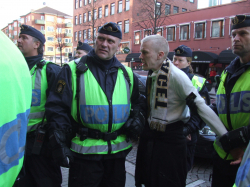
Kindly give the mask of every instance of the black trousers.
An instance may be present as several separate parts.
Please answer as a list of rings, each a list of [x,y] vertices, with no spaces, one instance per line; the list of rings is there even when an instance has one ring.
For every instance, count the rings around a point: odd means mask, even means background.
[[[213,161],[213,168],[212,183],[212,187],[231,187],[234,185],[237,172],[240,165],[241,164],[235,165],[230,165],[230,162],[232,161],[224,160],[218,156],[217,152],[214,156]]]
[[[125,158],[119,158],[102,160],[98,161],[94,160],[87,160],[74,157],[74,162],[70,164],[71,166],[69,170],[69,187],[124,187],[125,185],[126,178],[125,163]]]
[[[61,171],[60,166],[56,165],[51,157],[47,157],[38,155],[31,155],[29,156],[25,156],[24,166],[25,174],[25,175],[15,182],[14,187],[61,187],[62,179]]]

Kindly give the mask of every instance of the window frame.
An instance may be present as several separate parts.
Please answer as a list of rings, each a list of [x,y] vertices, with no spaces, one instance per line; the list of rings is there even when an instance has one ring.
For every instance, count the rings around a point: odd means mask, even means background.
[[[98,17],[99,19],[102,18],[102,7],[99,7],[98,10]],[[100,13],[101,10],[101,15]]]
[[[122,4],[123,6],[123,1],[121,0],[122,1],[118,1],[118,11],[116,12],[121,13],[122,11],[122,6],[123,8]]]
[[[107,17],[108,15],[108,5],[105,5],[104,13],[104,17]]]
[[[125,11],[131,10],[130,9],[130,0],[125,0]]]
[[[124,33],[130,33],[129,32],[129,18],[128,20],[124,20]],[[128,27],[128,31],[126,32],[126,27]],[[128,22],[127,24],[125,23]]]
[[[134,31],[134,44],[137,45],[141,44],[141,30],[138,30]],[[138,33],[139,31],[139,37],[140,38],[136,39],[136,33]],[[137,41],[139,42],[136,42]]]
[[[225,35],[225,18],[218,18],[216,19],[211,19],[210,30],[210,37],[213,38],[218,38],[226,36]],[[213,34],[213,30],[212,32],[213,28],[213,22],[222,22],[220,29],[220,36],[218,37],[212,36]]]
[[[205,20],[203,21],[194,22],[194,37],[193,35],[194,39],[198,40],[201,39],[205,39],[206,37],[206,33],[207,35],[206,31],[207,23]],[[202,37],[200,38],[196,38],[196,24],[204,24],[202,27]]]
[[[143,32],[143,38],[148,37],[146,36],[152,35],[152,29],[144,29]],[[147,33],[150,32],[150,34],[148,35],[145,34]]]
[[[166,26],[166,39],[168,42],[175,41],[176,41],[176,25],[168,25],[170,26]],[[172,36],[173,40],[168,40],[168,28],[173,28],[174,30],[173,34],[175,35],[173,37]]]
[[[111,3],[110,6],[110,15],[114,15],[115,13],[115,3]]]
[[[176,14],[179,13],[179,7],[177,6],[173,6],[173,14]],[[177,8],[177,12],[175,13],[174,10],[175,12],[175,8]]]
[[[54,47],[50,46],[47,46],[47,51],[49,52],[53,52],[54,51]],[[49,48],[52,48],[52,50],[49,50]]]
[[[182,41],[186,41],[190,40],[190,23],[182,23],[184,24],[179,24],[179,40]],[[187,38],[185,39],[181,39],[181,35],[182,37],[181,32],[181,27],[183,26],[188,26],[187,33],[188,31],[187,36]]]

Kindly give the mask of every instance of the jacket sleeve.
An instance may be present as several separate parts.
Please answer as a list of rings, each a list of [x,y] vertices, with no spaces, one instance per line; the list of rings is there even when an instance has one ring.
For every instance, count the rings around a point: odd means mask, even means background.
[[[52,87],[55,82],[55,80],[61,69],[61,67],[55,64],[51,63],[50,62],[47,66],[46,71],[48,86],[48,88],[46,92],[48,98],[49,90],[51,90]]]
[[[134,82],[133,89],[131,98],[131,102],[132,106],[131,108],[135,109],[139,109],[141,113],[142,113],[145,118],[146,116],[146,110],[147,112],[146,107],[147,107],[146,104],[146,100],[145,96],[141,95],[139,92],[139,87],[138,78],[134,73],[133,76]]]
[[[49,125],[49,130],[53,129],[57,129],[68,130],[71,128],[71,113],[72,93],[73,95],[72,89],[71,74],[71,70],[68,65],[65,65],[60,72],[57,77],[49,92],[49,96],[45,105],[46,114],[46,118]]]

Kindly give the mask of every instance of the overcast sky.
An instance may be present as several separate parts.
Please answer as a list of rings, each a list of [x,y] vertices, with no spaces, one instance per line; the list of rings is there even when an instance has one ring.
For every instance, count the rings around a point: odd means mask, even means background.
[[[21,15],[24,15],[28,13],[33,9],[35,10],[44,7],[43,2],[46,2],[46,5],[50,7],[70,15],[73,16],[73,0],[22,0],[1,0],[0,7],[0,30],[6,26],[14,20],[18,19]],[[198,8],[203,8],[208,6],[208,1],[210,0],[198,0]],[[223,4],[224,3],[230,2],[230,0],[223,0]]]

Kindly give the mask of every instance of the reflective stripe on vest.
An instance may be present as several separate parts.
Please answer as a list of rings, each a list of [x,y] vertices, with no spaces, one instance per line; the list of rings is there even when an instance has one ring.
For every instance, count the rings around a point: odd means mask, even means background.
[[[119,67],[118,71],[115,86],[112,97],[112,101],[108,101],[106,96],[99,84],[90,70],[88,70],[80,76],[80,107],[81,123],[86,127],[99,130],[102,132],[108,132],[109,117],[112,117],[112,124],[111,133],[121,128],[123,124],[127,121],[130,113],[130,95],[132,94],[133,82],[133,74],[130,68],[126,68],[131,81],[131,85],[130,90],[128,83],[123,74],[123,72]],[[81,142],[78,136],[72,139],[71,149],[77,153],[86,154],[108,154],[108,142],[101,139],[94,139],[88,138]],[[72,83],[73,97],[71,114],[76,121],[78,121],[77,116],[77,102],[75,98],[76,92],[76,65],[74,61],[69,63],[71,69],[72,75]],[[130,142],[126,142],[126,135],[119,135],[116,140],[111,140],[111,154],[113,154],[129,148],[132,146]],[[112,106],[110,109],[110,103]]]
[[[41,122],[44,115],[46,98],[46,91],[48,87],[46,72],[46,68],[48,63],[52,63],[50,62],[46,62],[46,64],[41,68],[37,68],[37,65],[34,66],[30,71],[30,72],[32,75],[32,82],[33,86],[32,93],[32,98],[31,111],[29,117],[29,124],[28,122],[27,132],[33,131],[37,129],[38,124]]]
[[[247,149],[246,149],[240,166],[237,172],[236,178],[235,181],[235,186],[240,187],[249,187],[250,185],[250,144],[249,142]]]
[[[195,88],[196,88],[198,92],[202,89],[204,84],[205,84],[206,79],[198,76],[194,75],[192,79],[192,83]]]
[[[225,126],[225,127],[229,129],[227,118],[227,113],[230,113],[230,119],[233,130],[250,124],[250,84],[245,84],[246,80],[249,80],[250,76],[250,68],[248,68],[238,79],[235,84],[230,94],[230,98],[228,103],[227,99],[226,94],[224,83],[226,79],[227,73],[222,73],[220,85],[219,85],[216,97],[217,97],[217,108],[219,116],[219,117]],[[214,146],[214,147],[217,152],[220,156],[220,157],[224,159],[226,157],[227,153],[222,150],[215,139]],[[229,154],[227,158],[227,160],[233,160],[233,157]],[[228,109],[229,107],[229,111],[227,111]]]

